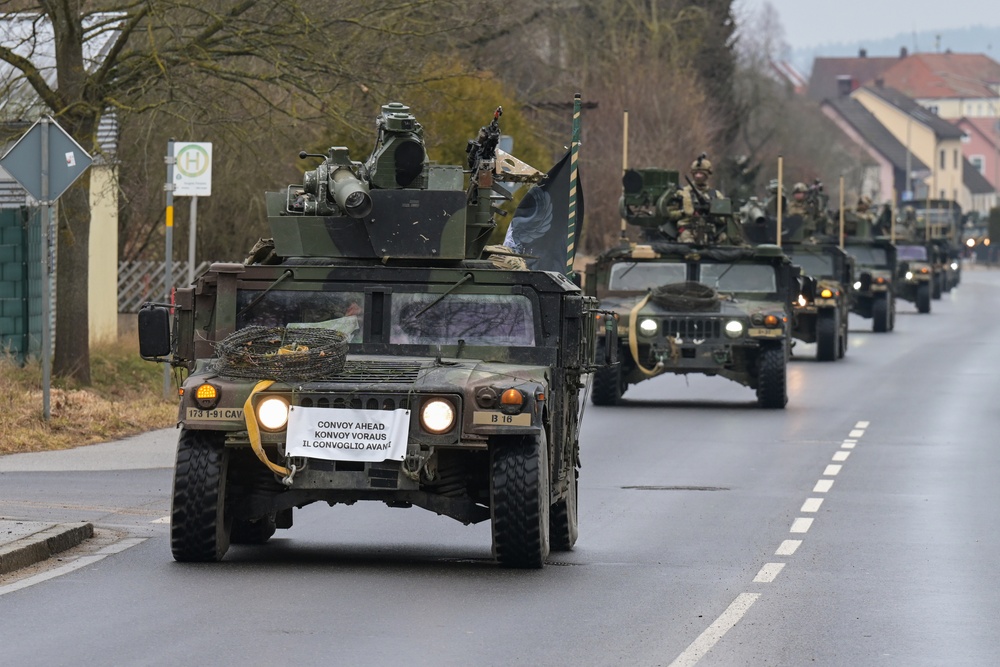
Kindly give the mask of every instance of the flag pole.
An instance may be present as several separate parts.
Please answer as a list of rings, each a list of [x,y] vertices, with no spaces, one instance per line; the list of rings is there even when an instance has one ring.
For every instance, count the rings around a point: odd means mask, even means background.
[[[576,249],[575,244],[577,235],[576,231],[577,223],[577,195],[579,184],[578,159],[580,140],[581,94],[577,92],[574,96],[572,131],[570,181],[568,205],[567,242],[567,257],[565,271],[566,275],[572,275]]]
[[[623,112],[623,130],[622,153],[622,172],[623,178],[627,169],[628,161],[628,111],[626,108]],[[621,217],[621,230],[620,237],[623,241],[626,237],[627,221],[625,217]]]

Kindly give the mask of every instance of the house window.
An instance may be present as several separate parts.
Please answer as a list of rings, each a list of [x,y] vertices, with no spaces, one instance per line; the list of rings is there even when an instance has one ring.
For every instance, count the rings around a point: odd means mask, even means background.
[[[941,191],[940,189],[940,199],[943,200],[946,198],[946,192],[943,188]]]
[[[939,109],[938,105],[930,105],[927,107],[930,112],[934,114],[937,114]]]
[[[970,164],[978,171],[982,174],[985,174],[985,155],[971,155],[969,159]]]
[[[946,153],[943,149],[939,151],[939,164],[941,169],[946,169]]]
[[[961,139],[961,143],[969,143],[971,140],[970,134],[963,132]]]
[[[957,170],[959,167],[959,153],[957,149],[953,149],[953,168]]]

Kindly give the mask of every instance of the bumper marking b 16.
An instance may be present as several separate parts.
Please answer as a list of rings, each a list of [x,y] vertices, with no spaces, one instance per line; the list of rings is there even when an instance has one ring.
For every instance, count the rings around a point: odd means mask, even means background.
[[[482,425],[530,426],[532,422],[530,413],[523,413],[514,415],[510,415],[497,411],[473,411],[473,424]]]

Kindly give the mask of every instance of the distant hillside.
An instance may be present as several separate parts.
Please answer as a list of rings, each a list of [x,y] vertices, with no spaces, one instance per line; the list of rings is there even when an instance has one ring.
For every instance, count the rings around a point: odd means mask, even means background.
[[[851,42],[829,43],[810,48],[796,49],[791,52],[791,62],[807,76],[811,70],[813,57],[838,57],[857,56],[860,49],[865,49],[868,56],[888,56],[899,55],[901,47],[905,47],[909,53],[924,52],[943,52],[949,49],[955,52],[966,53],[982,53],[1000,62],[1000,26],[993,27],[978,26],[966,28],[908,33],[902,32],[888,38]]]

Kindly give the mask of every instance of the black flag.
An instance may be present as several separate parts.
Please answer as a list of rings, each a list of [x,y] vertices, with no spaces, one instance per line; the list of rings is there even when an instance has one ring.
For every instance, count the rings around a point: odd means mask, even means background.
[[[552,271],[567,274],[569,270],[583,216],[582,186],[578,187],[575,225],[573,238],[569,238],[569,216],[571,154],[569,150],[550,170],[545,180],[528,191],[514,213],[503,244],[526,257],[526,262],[530,270]]]

